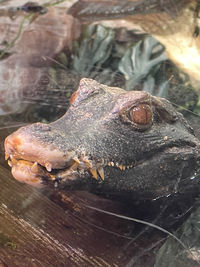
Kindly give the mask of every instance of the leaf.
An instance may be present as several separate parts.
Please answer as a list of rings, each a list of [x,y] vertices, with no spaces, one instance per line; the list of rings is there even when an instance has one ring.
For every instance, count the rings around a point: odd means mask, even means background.
[[[93,77],[96,75],[92,72],[98,72],[102,69],[102,65],[104,64],[111,54],[111,50],[113,45],[114,37],[114,31],[110,29],[104,28],[103,26],[99,25],[90,25],[88,28],[86,37],[81,41],[79,48],[73,57],[73,59],[72,68],[82,75],[82,77]]]
[[[127,90],[132,90],[135,86],[143,81],[148,75],[152,69],[154,67],[159,64],[163,61],[167,60],[167,57],[165,53],[164,47],[156,40],[153,37],[149,36],[142,40],[140,41],[135,45],[129,48],[125,53],[125,54],[119,63],[119,68],[118,66],[119,71],[123,73],[125,77],[126,81],[126,85],[125,86]]]

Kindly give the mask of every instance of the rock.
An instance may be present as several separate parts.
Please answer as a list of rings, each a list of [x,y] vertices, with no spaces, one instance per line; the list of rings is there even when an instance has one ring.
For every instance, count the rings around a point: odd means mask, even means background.
[[[67,15],[65,9],[51,6],[46,14],[35,16],[33,19],[32,15],[22,12],[16,13],[14,18],[9,17],[8,14],[0,17],[0,29],[1,33],[0,40],[2,50],[8,52],[0,59],[0,114],[12,113],[21,111],[24,107],[23,96],[31,93],[44,76],[47,75],[48,69],[52,64],[55,57],[64,50],[69,52],[72,46],[73,40],[79,37],[80,31],[80,25],[77,19],[74,19],[71,15]]]

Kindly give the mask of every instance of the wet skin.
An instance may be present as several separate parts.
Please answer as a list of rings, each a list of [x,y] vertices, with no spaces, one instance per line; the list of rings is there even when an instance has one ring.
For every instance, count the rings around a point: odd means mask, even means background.
[[[193,131],[181,114],[177,112],[167,100],[153,96],[143,91],[128,91],[118,88],[112,88],[90,79],[82,79],[76,92],[72,95],[70,108],[62,118],[50,124],[37,123],[21,128],[6,138],[5,143],[5,153],[11,167],[13,176],[18,180],[37,186],[48,184],[63,186],[67,189],[78,189],[104,193],[130,194],[138,198],[155,198],[165,196],[172,193],[185,190],[198,184],[198,178],[194,179],[197,175],[199,168],[200,145],[199,141],[194,135]]]

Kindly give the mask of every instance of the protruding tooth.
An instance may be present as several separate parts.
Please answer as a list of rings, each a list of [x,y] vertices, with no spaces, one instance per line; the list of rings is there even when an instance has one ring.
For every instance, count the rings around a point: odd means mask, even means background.
[[[85,159],[83,159],[83,161],[88,168],[92,168],[92,164],[90,160],[87,158]]]
[[[116,163],[116,166],[119,167],[119,163]]]
[[[8,165],[11,167],[13,167],[12,161],[8,160]]]
[[[112,166],[110,161],[109,163],[108,161],[107,165],[110,166]]]
[[[113,165],[114,167],[114,162],[110,162],[112,167]]]
[[[123,170],[123,165],[122,165],[117,166],[121,169],[119,170]]]
[[[36,161],[31,167],[31,171],[34,173],[38,173],[38,163]]]
[[[96,168],[93,168],[89,169],[89,170],[93,177],[97,180],[98,176]]]
[[[101,179],[104,180],[104,170],[101,166],[99,169],[98,167],[98,172],[99,174]]]
[[[54,183],[54,187],[57,188],[59,184],[57,181]]]
[[[126,166],[123,166],[123,170],[126,170]]]
[[[80,164],[80,162],[78,158],[78,157],[75,156],[73,159],[76,163]]]
[[[10,158],[12,162],[14,165],[17,164],[18,161],[11,155],[10,154]]]
[[[74,162],[74,164],[70,166],[70,170],[77,170],[78,166],[79,168],[79,163],[78,162]]]
[[[46,162],[45,167],[48,172],[51,172],[52,168],[52,167],[51,163],[47,163]]]
[[[55,179],[55,175],[50,175],[50,178],[53,182]]]

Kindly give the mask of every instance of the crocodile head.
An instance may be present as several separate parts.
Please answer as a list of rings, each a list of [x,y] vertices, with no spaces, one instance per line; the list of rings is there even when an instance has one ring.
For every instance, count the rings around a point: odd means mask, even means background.
[[[90,79],[81,79],[78,90],[71,96],[71,105],[65,115],[58,120],[50,124],[36,123],[21,128],[6,138],[5,143],[5,153],[11,167],[13,176],[17,179],[30,184],[41,185],[46,183],[61,184],[70,189],[77,189],[108,193],[129,193],[147,198],[153,198],[167,195],[191,184],[199,165],[199,141],[194,135],[192,130],[181,114],[177,112],[167,100],[153,96],[143,91],[128,91],[118,88],[112,88]]]

